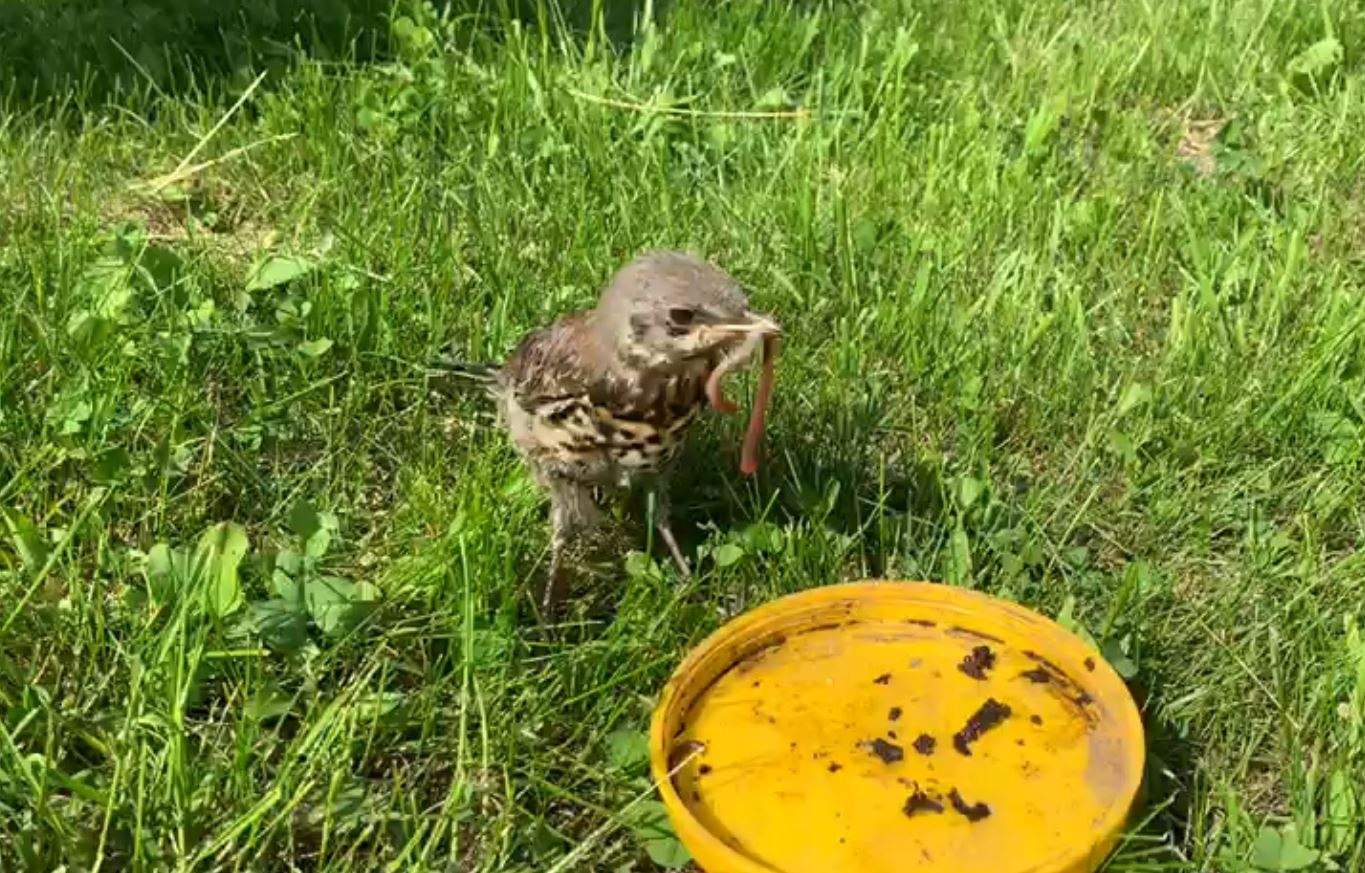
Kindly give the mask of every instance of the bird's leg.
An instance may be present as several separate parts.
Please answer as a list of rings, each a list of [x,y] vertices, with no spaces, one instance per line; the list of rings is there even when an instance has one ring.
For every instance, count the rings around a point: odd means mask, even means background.
[[[679,570],[681,576],[684,581],[690,578],[691,574],[690,566],[681,549],[671,528],[671,497],[668,476],[663,476],[656,480],[653,490],[654,496],[654,525]]]
[[[574,539],[597,522],[599,513],[589,488],[571,480],[555,477],[548,480],[552,529],[550,565],[547,582],[541,601],[542,611],[548,619],[558,613],[569,590],[569,569],[566,563],[566,553]]]

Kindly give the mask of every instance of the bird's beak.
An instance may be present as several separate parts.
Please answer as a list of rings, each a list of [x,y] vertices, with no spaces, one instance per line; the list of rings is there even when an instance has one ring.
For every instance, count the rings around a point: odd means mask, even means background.
[[[728,323],[709,325],[708,329],[715,334],[720,335],[733,336],[737,335],[746,336],[756,334],[760,336],[776,336],[782,333],[781,327],[769,317],[760,313],[747,312],[743,321]]]

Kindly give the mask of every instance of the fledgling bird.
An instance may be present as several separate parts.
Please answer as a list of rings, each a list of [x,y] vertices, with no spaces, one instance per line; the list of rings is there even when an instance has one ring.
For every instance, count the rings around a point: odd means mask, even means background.
[[[604,289],[595,308],[565,315],[550,325],[528,333],[503,365],[456,365],[456,369],[483,382],[499,407],[500,417],[514,445],[549,498],[552,530],[550,570],[541,607],[554,614],[567,594],[565,552],[571,541],[596,525],[602,513],[593,496],[595,488],[622,489],[646,480],[655,490],[655,528],[684,576],[691,572],[670,526],[669,478],[688,430],[708,400],[708,379],[713,405],[722,404],[717,386],[723,370],[737,364],[735,357],[751,355],[757,340],[775,337],[781,330],[770,317],[752,310],[740,284],[723,270],[687,252],[648,252],[621,268]]]

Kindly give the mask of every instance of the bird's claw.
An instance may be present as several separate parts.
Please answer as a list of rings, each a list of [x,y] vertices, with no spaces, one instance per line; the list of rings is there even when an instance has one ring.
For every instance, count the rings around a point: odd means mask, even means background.
[[[671,557],[678,569],[682,582],[690,580],[692,573],[689,563],[683,553],[669,525],[662,523],[658,525],[659,533],[669,551]]]

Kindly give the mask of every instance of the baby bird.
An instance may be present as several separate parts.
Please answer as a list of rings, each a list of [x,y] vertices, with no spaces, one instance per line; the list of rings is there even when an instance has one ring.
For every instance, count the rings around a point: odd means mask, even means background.
[[[714,371],[742,348],[753,349],[755,339],[776,336],[781,330],[770,317],[753,311],[738,282],[721,269],[686,252],[648,252],[620,269],[603,291],[595,308],[567,315],[525,336],[505,363],[498,365],[456,365],[456,369],[483,382],[499,407],[500,417],[517,451],[549,498],[552,533],[549,579],[540,605],[548,615],[557,612],[568,590],[564,553],[572,540],[598,524],[602,513],[594,498],[594,488],[623,489],[646,480],[655,493],[655,527],[684,577],[691,572],[670,526],[669,477],[688,430],[707,402],[707,382]]]

